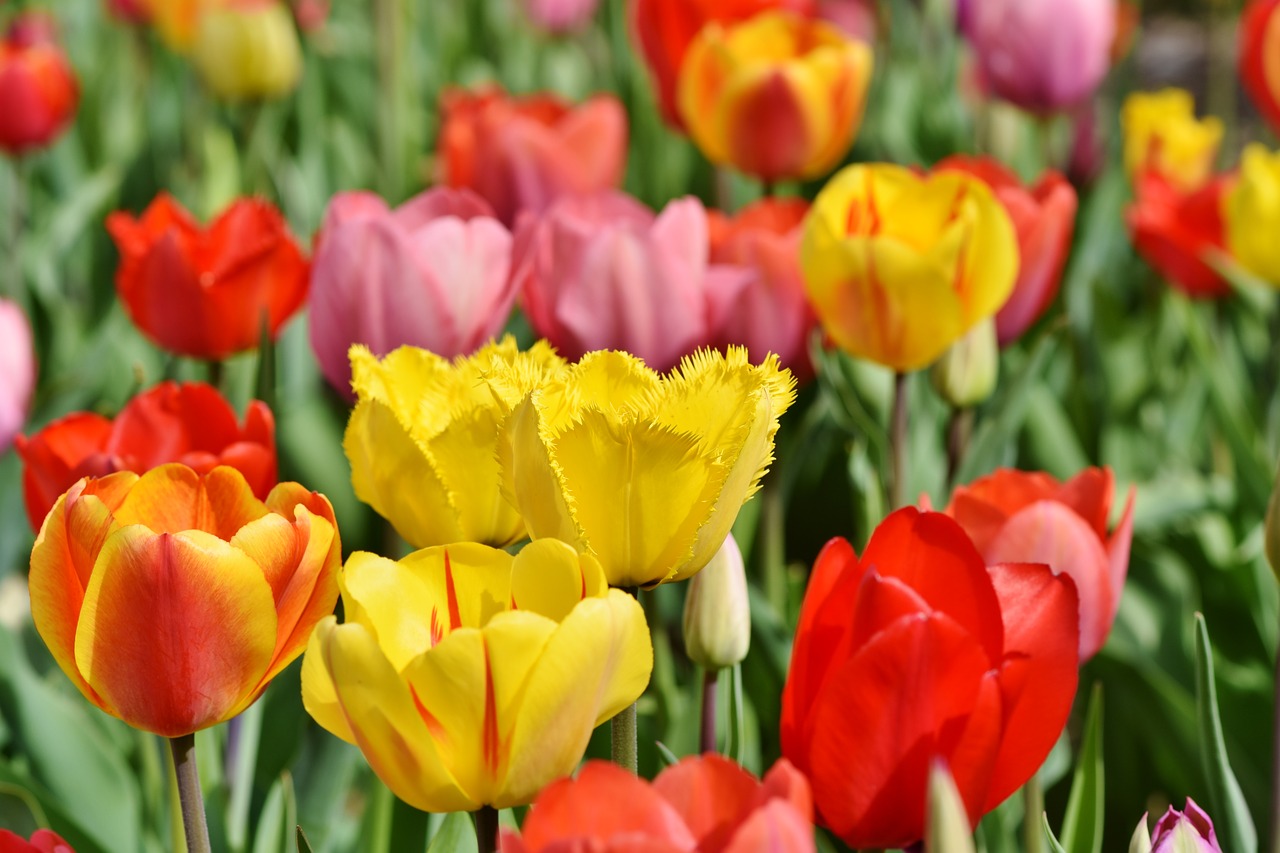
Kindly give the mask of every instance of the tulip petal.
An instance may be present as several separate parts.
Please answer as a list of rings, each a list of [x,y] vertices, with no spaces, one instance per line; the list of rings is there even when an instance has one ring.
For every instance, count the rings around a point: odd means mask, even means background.
[[[575,520],[566,499],[563,476],[559,465],[553,461],[541,435],[543,415],[531,394],[514,408],[507,422],[509,442],[500,442],[498,450],[504,472],[503,487],[509,499],[518,509],[532,538],[552,538],[573,544],[580,548],[586,547],[581,527]]]
[[[729,843],[722,849],[722,853],[811,853],[816,850],[812,824],[787,803],[783,801],[771,801],[752,813],[733,834]]]
[[[198,530],[157,534],[138,524],[113,533],[103,545],[86,593],[76,638],[76,663],[84,677],[122,717],[136,727],[168,737],[187,734],[222,721],[257,688],[269,664],[278,628],[270,589],[258,565],[224,541]]]
[[[588,596],[601,597],[608,586],[598,562],[589,555],[580,555],[568,544],[552,539],[543,539],[528,543],[516,556],[511,567],[511,591],[512,609],[533,612],[559,623],[564,620],[578,603]]]
[[[716,850],[722,847],[754,806],[760,783],[746,770],[728,759],[712,753],[699,756],[692,756],[666,768],[654,779],[653,786],[680,814],[698,842],[700,850]]]
[[[311,634],[303,659],[300,676],[303,705],[308,714],[323,728],[343,740],[354,745],[356,741],[338,697],[325,657],[324,645],[337,624],[335,616],[327,616],[319,622]]]
[[[492,408],[479,408],[454,417],[449,427],[428,441],[430,457],[435,464],[435,470],[448,492],[463,539],[500,547],[516,542],[526,536],[525,526],[518,514],[498,489],[475,488],[474,483],[498,483],[503,475],[495,446],[501,429],[498,411]]]
[[[1111,616],[1112,622],[1118,609],[1128,570],[1133,530],[1136,489],[1131,487],[1120,523],[1112,534],[1107,540],[1106,549],[1108,557],[1110,577],[1113,593],[1113,608]]]
[[[191,530],[201,530],[225,541],[230,539],[240,528],[268,513],[264,504],[257,500],[241,474],[233,468],[220,467],[203,476],[182,464],[167,464],[154,468],[142,475],[115,512],[116,519],[122,525],[143,524],[155,532],[176,533]]]

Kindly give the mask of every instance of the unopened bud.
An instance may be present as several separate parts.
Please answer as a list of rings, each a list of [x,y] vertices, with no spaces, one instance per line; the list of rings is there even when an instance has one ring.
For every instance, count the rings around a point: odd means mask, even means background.
[[[952,777],[944,763],[935,760],[931,768],[928,786],[928,813],[925,844],[926,853],[975,853],[971,830],[963,801]]]
[[[225,100],[268,99],[285,95],[297,85],[302,71],[301,51],[292,14],[283,2],[255,0],[242,0],[213,7],[202,14],[191,54],[203,81],[216,96]]]
[[[742,556],[733,536],[729,535],[710,562],[692,578],[688,586],[683,617],[683,629],[686,651],[691,660],[705,668],[715,670],[735,665],[743,660],[748,652],[750,640],[750,617],[747,584]]]
[[[949,349],[933,366],[929,377],[937,393],[955,408],[969,408],[987,399],[995,388],[998,372],[999,355],[994,320],[988,319],[975,326]]]
[[[1147,823],[1148,819],[1148,814],[1144,813],[1131,838],[1129,846],[1129,853],[1151,853],[1152,848],[1150,835]]]

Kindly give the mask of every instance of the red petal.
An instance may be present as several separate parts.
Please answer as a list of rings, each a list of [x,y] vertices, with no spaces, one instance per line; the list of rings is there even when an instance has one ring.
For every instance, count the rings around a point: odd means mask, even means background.
[[[752,775],[735,763],[713,752],[702,756],[688,757],[662,771],[653,782],[653,789],[665,798],[682,817],[698,843],[700,852],[707,853],[721,850],[737,826],[752,811],[760,784]]]

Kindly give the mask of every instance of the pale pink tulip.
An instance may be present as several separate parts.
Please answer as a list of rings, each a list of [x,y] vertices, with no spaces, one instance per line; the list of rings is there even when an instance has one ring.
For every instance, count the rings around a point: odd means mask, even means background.
[[[560,200],[541,217],[526,215],[517,227],[513,263],[525,311],[536,332],[547,339],[568,359],[599,349],[622,349],[644,359],[649,366],[662,372],[675,366],[682,356],[709,342],[708,292],[722,285],[714,279],[724,276],[743,286],[747,278],[738,270],[709,266],[707,214],[699,201],[688,197],[671,202],[658,216],[632,198],[616,191]]]
[[[15,303],[0,299],[0,453],[6,451],[25,423],[34,387],[36,370],[31,329],[23,312]]]
[[[540,28],[555,33],[562,33],[581,28],[593,17],[599,4],[599,0],[524,0],[525,11],[532,22]]]
[[[512,236],[482,199],[467,190],[434,189],[419,195],[392,211],[381,198],[366,192],[341,193],[331,201],[317,243],[312,270],[309,325],[312,347],[328,381],[350,397],[348,349],[354,343],[365,344],[379,357],[402,345],[414,345],[447,357],[470,353],[501,332],[517,293],[510,275]]]

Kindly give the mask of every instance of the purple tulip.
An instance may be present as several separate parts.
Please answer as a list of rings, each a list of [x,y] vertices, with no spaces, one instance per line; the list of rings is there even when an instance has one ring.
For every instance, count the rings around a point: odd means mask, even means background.
[[[15,303],[0,299],[0,453],[6,451],[25,423],[34,386],[36,369],[31,330],[25,315]]]
[[[1199,853],[1222,853],[1210,817],[1188,796],[1184,812],[1177,811],[1171,806],[1156,824],[1153,835],[1148,833],[1145,814],[1137,828],[1130,846],[1131,853],[1185,853],[1190,850]]]

